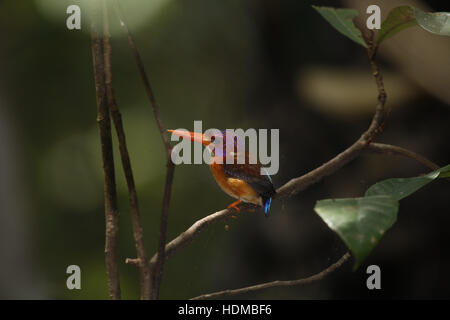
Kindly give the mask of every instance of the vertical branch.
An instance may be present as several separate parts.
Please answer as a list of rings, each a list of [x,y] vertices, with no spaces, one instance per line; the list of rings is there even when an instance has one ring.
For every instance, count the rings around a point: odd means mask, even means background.
[[[127,24],[125,23],[125,19],[119,4],[117,0],[114,3],[115,11],[119,19],[121,25],[124,29],[126,33],[128,42],[132,53],[138,68],[139,73],[144,85],[145,91],[149,100],[151,104],[152,108],[164,145],[166,149],[167,156],[170,160],[170,154],[171,148],[168,135],[165,127],[161,120],[160,115],[159,108],[157,104],[147,75],[144,66],[142,59],[138,51],[135,43],[131,33],[128,28]]]
[[[118,224],[117,207],[117,201],[112,143],[111,128],[106,94],[105,81],[105,68],[103,50],[103,36],[99,28],[99,24],[102,20],[99,2],[95,1],[91,24],[91,44],[93,59],[97,106],[97,119],[100,137],[104,178],[104,192],[105,214],[106,229],[105,250],[105,258],[108,282],[109,295],[111,299],[121,299],[118,264],[117,243]]]
[[[144,65],[133,38],[128,28],[118,2],[117,0],[115,2],[115,10],[120,22],[126,33],[130,48],[136,63],[140,75],[144,85],[145,91],[150,102],[166,152],[166,167],[167,167],[163,199],[162,210],[160,220],[160,229],[158,241],[158,253],[155,265],[151,270],[152,272],[152,299],[158,299],[163,270],[165,259],[165,247],[167,236],[168,213],[175,166],[171,160],[171,153],[172,149],[169,142],[169,138],[165,127],[160,117],[159,107],[154,96],[149,80],[144,68]]]
[[[105,80],[108,104],[110,109],[118,139],[121,159],[123,169],[127,183],[131,213],[134,239],[139,263],[140,277],[141,299],[150,300],[151,288],[151,277],[144,240],[143,231],[139,210],[136,188],[126,141],[125,132],[123,126],[122,117],[115,98],[112,83],[111,52],[110,34],[106,1],[103,1],[104,50],[105,74]]]
[[[162,211],[160,221],[160,229],[158,245],[158,252],[153,274],[153,298],[158,299],[159,295],[159,291],[162,278],[163,271],[163,267],[166,259],[165,256],[166,252],[165,249],[167,238],[168,211],[170,202],[170,198],[171,192],[174,173],[174,165],[170,158],[169,158],[166,165],[167,169],[163,201]]]
[[[374,77],[377,86],[378,94],[378,101],[375,114],[373,118],[372,123],[369,129],[372,129],[373,131],[370,136],[367,136],[367,144],[370,144],[377,134],[381,132],[386,124],[386,121],[390,113],[389,107],[385,113],[385,106],[387,97],[386,92],[384,87],[383,78],[381,74],[377,63],[376,58],[378,47],[374,39],[374,34],[373,30],[369,30],[363,29],[362,33],[365,40],[368,45],[368,55],[373,77]]]

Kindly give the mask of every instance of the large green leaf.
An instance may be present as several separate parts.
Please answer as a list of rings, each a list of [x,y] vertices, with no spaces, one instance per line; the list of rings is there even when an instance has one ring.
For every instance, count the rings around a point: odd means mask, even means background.
[[[359,198],[335,199],[330,199],[318,201],[314,209],[330,228],[337,232],[352,252],[355,259],[354,269],[356,269],[368,255],[384,234],[396,221],[398,208],[398,201],[393,197],[385,195]]]
[[[367,44],[362,37],[361,31],[354,25],[353,20],[358,14],[356,10],[352,9],[338,9],[330,7],[319,7],[313,5],[312,7],[326,20],[337,30],[341,33],[349,38],[355,42],[367,48]]]
[[[378,33],[377,43],[379,44],[383,41],[393,36],[393,35],[406,28],[418,25],[416,19],[414,12],[414,8],[410,6],[401,6],[395,8],[390,11],[386,19],[384,20]]]
[[[439,169],[422,176],[409,178],[393,178],[381,181],[373,185],[366,191],[365,196],[385,195],[389,195],[394,197],[395,199],[400,200],[410,195],[430,182],[439,177],[447,177],[450,173],[450,165],[448,165]]]
[[[450,12],[441,12],[431,13],[425,12],[417,8],[414,8],[415,17],[418,23],[421,27],[429,32],[440,35],[450,36]]]

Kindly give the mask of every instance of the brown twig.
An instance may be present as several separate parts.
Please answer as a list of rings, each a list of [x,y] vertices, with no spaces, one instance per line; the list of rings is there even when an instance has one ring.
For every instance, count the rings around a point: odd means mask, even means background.
[[[125,132],[123,126],[122,117],[116,101],[112,84],[111,49],[109,25],[107,8],[105,0],[103,0],[103,8],[104,18],[103,22],[104,28],[104,50],[105,72],[105,80],[108,103],[114,123],[115,129],[117,134],[122,165],[128,189],[130,208],[132,221],[133,233],[137,255],[139,260],[141,299],[146,300],[150,299],[151,293],[151,278],[147,255],[145,247],[143,229],[140,216],[137,195],[134,178],[127,146]]]
[[[208,226],[213,223],[224,219],[236,213],[233,209],[225,209],[209,215],[197,221],[189,228],[167,244],[165,247],[165,259],[169,258],[175,252],[184,247],[190,243]],[[150,261],[150,265],[153,266],[156,264],[158,253],[153,255]]]
[[[121,25],[125,30],[131,51],[134,57],[148,98],[151,104],[155,119],[157,123],[163,143],[165,147],[166,155],[166,167],[167,167],[164,191],[162,209],[160,221],[160,230],[158,240],[158,253],[156,262],[151,269],[152,277],[152,299],[158,299],[165,260],[165,247],[167,236],[168,213],[175,166],[171,160],[171,154],[172,148],[170,144],[167,131],[161,119],[158,105],[157,104],[147,75],[145,71],[144,65],[133,38],[127,26],[118,1],[115,1],[115,10]]]
[[[156,261],[152,268],[154,277],[153,280],[154,283],[153,288],[153,298],[158,300],[160,287],[163,271],[163,267],[166,260],[165,254],[166,256],[165,248],[167,237],[168,211],[170,202],[170,198],[175,167],[171,159],[167,159],[167,169],[165,185],[164,191],[162,211],[160,221],[160,229],[158,245],[158,253]]]
[[[169,151],[171,147],[168,134],[164,125],[160,117],[159,108],[157,104],[147,75],[144,66],[143,62],[131,33],[128,27],[121,9],[120,5],[117,0],[114,3],[114,8],[117,15],[119,19],[121,26],[124,28],[131,51],[136,62],[139,73],[143,82],[144,86],[147,96],[151,103],[154,114],[163,142],[165,146],[168,159],[171,156]]]
[[[110,121],[107,100],[107,95],[105,85],[105,69],[103,40],[103,36],[100,30],[99,25],[102,20],[101,9],[99,2],[95,0],[91,23],[91,44],[93,59],[97,106],[98,111],[97,115],[97,119],[100,137],[104,178],[104,193],[106,233],[105,238],[105,258],[108,282],[109,295],[111,299],[120,299],[121,297],[118,265],[117,242],[118,225],[117,204],[117,200],[115,178],[113,153]]]
[[[278,280],[270,282],[260,284],[237,289],[230,290],[230,289],[212,293],[206,294],[201,295],[193,298],[190,300],[200,300],[216,298],[220,298],[228,296],[241,294],[253,292],[262,290],[270,288],[281,287],[290,287],[306,285],[321,280],[340,267],[350,258],[350,253],[347,252],[336,262],[327,268],[320,272],[312,276],[305,278],[293,280],[289,280],[283,281]]]
[[[404,148],[392,145],[379,143],[372,143],[367,146],[367,151],[384,154],[399,155],[410,158],[418,162],[432,170],[436,170],[441,167],[423,156]]]

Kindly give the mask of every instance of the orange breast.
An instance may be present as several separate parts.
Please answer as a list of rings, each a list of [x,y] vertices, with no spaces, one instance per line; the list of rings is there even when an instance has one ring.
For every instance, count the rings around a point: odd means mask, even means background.
[[[211,171],[215,179],[224,192],[233,197],[241,200],[245,202],[253,203],[258,205],[262,205],[260,196],[254,190],[248,183],[243,180],[227,176],[222,169],[222,165],[218,164],[213,161],[210,166]]]

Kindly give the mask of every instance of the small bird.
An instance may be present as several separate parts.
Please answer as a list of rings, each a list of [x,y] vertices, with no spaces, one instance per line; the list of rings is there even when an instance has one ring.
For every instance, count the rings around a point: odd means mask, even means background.
[[[240,210],[237,206],[242,202],[251,203],[263,207],[266,218],[268,216],[273,196],[276,194],[271,178],[268,174],[261,174],[262,165],[258,162],[255,164],[250,164],[249,157],[249,152],[245,152],[245,164],[238,164],[237,144],[242,142],[235,135],[227,137],[226,131],[222,131],[222,137],[208,137],[201,133],[182,130],[167,130],[171,133],[184,138],[208,146],[212,152],[212,157],[210,167],[213,176],[218,184],[224,192],[238,200],[229,205],[228,208],[234,208],[238,213]],[[233,164],[226,164],[227,151],[226,148],[227,144],[226,142],[227,138],[234,139],[234,151],[228,151],[228,156],[233,156],[234,160]],[[222,144],[222,148],[218,147]]]

